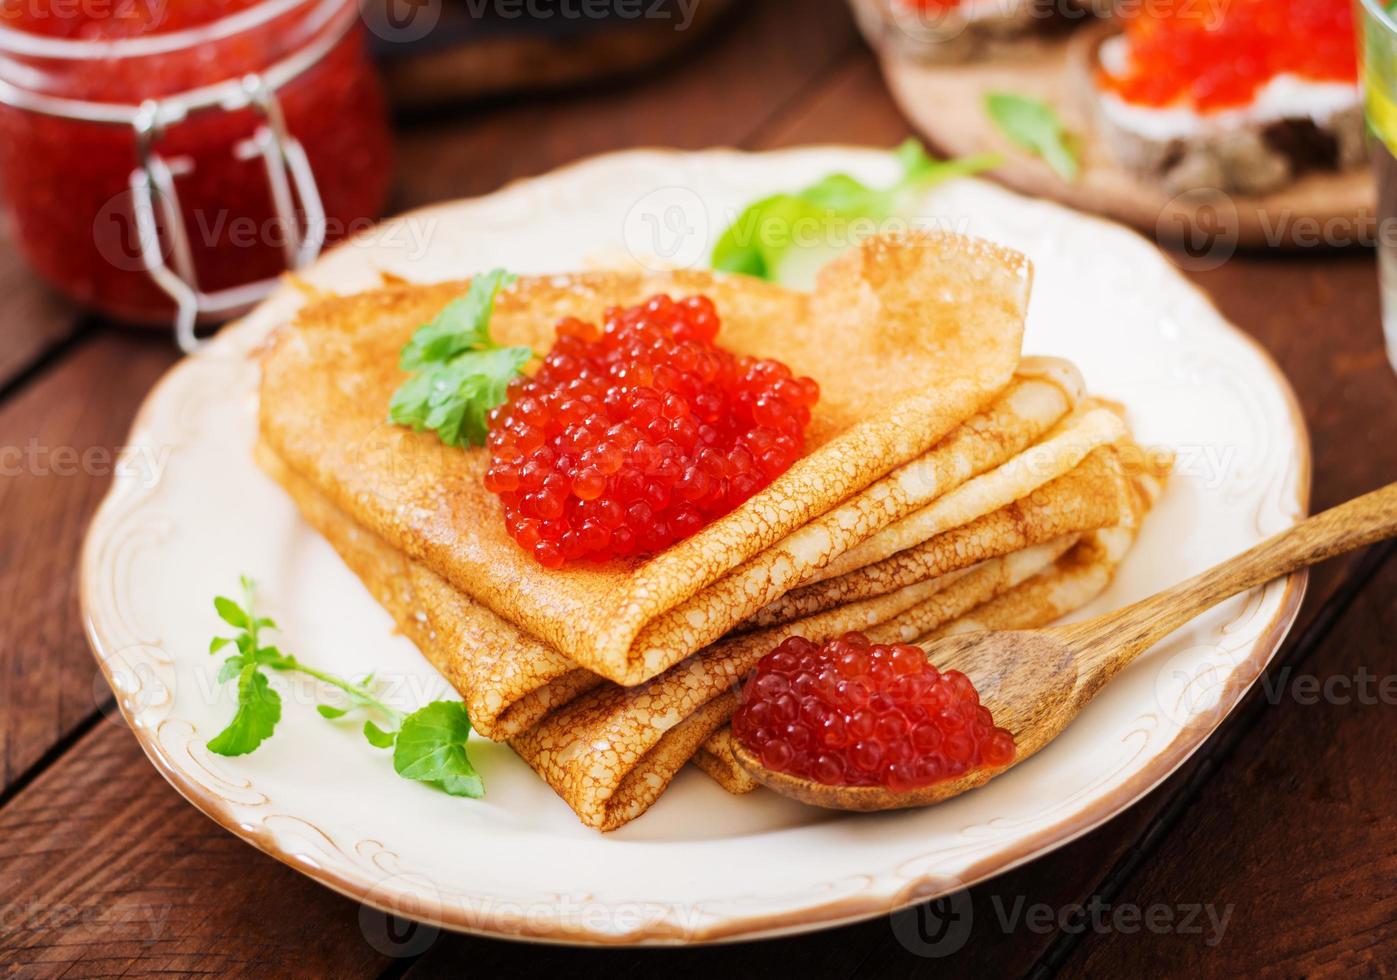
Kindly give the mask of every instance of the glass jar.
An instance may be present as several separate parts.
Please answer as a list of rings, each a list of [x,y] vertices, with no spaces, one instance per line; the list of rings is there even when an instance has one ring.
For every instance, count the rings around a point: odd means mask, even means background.
[[[24,0],[26,11],[8,4],[0,21],[0,177],[18,248],[43,277],[79,302],[124,321],[176,324],[181,346],[194,347],[194,322],[232,316],[265,293],[283,270],[309,262],[324,244],[366,225],[384,206],[390,179],[390,140],[380,82],[367,55],[355,0],[221,0],[203,5],[165,0]],[[148,17],[138,34],[114,37],[130,24],[111,17],[124,6]],[[107,16],[73,20],[73,3],[99,5]],[[66,19],[43,16],[46,4],[66,6]],[[188,23],[211,8],[213,19]]]

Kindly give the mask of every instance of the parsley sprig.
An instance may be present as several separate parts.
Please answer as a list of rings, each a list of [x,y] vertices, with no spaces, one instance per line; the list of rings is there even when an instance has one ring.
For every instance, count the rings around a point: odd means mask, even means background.
[[[297,672],[334,687],[345,695],[346,705],[318,704],[319,715],[332,721],[359,709],[367,714],[362,731],[367,741],[376,748],[393,750],[394,771],[405,778],[432,785],[454,796],[483,797],[484,783],[474,769],[465,750],[471,727],[466,707],[455,701],[435,701],[409,714],[393,708],[375,694],[373,674],[354,682],[313,667],[263,641],[263,631],[277,629],[272,619],[256,614],[254,581],[242,577],[243,603],[221,596],[213,600],[218,617],[238,631],[231,637],[216,636],[210,643],[210,655],[232,646],[237,650],[222,663],[218,676],[220,684],[237,679],[238,710],[228,726],[208,742],[208,750],[220,755],[237,756],[251,753],[274,733],[282,712],[282,699],[270,683],[266,671]]]
[[[499,291],[517,278],[500,268],[474,277],[466,296],[447,304],[431,322],[419,327],[400,353],[400,368],[412,374],[392,395],[388,416],[392,423],[435,432],[444,444],[458,447],[486,442],[488,412],[505,401],[507,386],[535,354],[528,346],[500,347],[490,336],[490,322]]]
[[[902,168],[902,176],[888,188],[873,188],[847,174],[833,173],[798,191],[773,195],[750,204],[725,231],[713,249],[712,264],[715,269],[746,274],[768,280],[783,278],[781,266],[814,232],[816,237],[840,224],[861,220],[881,221],[893,216],[911,194],[956,177],[971,175],[998,165],[1000,158],[992,154],[947,161],[932,159],[916,139],[908,139],[893,152]]]

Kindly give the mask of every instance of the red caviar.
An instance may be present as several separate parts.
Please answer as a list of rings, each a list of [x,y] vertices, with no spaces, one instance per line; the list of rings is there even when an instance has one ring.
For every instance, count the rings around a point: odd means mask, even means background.
[[[810,378],[796,378],[782,362],[735,355],[714,344],[721,323],[711,299],[697,295],[678,301],[660,294],[633,308],[606,310],[603,328],[568,317],[557,325],[557,340],[535,376],[512,382],[507,402],[492,412],[488,442],[492,459],[484,484],[503,501],[508,533],[548,569],[581,559],[598,561],[655,552],[692,534],[757,493],[796,462],[804,449],[804,434],[820,391]]]
[[[1129,44],[1129,62],[1123,75],[1099,72],[1100,83],[1133,104],[1158,107],[1183,104],[1205,112],[1249,104],[1260,88],[1277,75],[1290,74],[1315,82],[1356,82],[1357,68],[1352,5],[1344,0],[1231,0],[1221,5],[1189,0],[1156,0],[1145,9],[1125,14],[1124,32]]]
[[[990,710],[981,705],[974,686],[964,674],[953,670],[942,673],[929,663],[922,648],[910,645],[872,645],[863,634],[850,633],[820,646],[802,637],[790,637],[762,659],[744,686],[741,705],[732,719],[733,734],[756,754],[766,768],[830,785],[883,786],[897,793],[937,783],[976,769],[1008,766],[1016,749],[1010,733],[995,726]]]

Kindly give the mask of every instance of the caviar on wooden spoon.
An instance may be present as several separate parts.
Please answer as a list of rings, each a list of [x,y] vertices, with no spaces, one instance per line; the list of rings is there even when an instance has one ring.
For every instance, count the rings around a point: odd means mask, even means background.
[[[920,806],[944,800],[976,787],[1039,751],[1063,730],[1110,679],[1145,650],[1204,611],[1234,595],[1333,556],[1397,534],[1397,483],[1308,519],[1236,557],[1151,598],[1088,621],[1041,630],[970,633],[944,638],[926,646],[876,646],[854,633],[820,647],[796,636],[763,658],[743,689],[743,701],[733,718],[734,752],[741,765],[768,788],[811,804],[846,810],[880,810]]]
[[[738,758],[761,782],[780,792],[812,804],[858,810],[871,810],[929,803],[942,798],[952,786],[958,792],[983,782],[1015,761],[1015,743],[1010,732],[1000,727],[966,675],[956,670],[937,671],[919,645],[873,645],[860,633],[850,633],[820,646],[798,636],[789,638],[762,659],[744,687],[743,702],[731,720]]]

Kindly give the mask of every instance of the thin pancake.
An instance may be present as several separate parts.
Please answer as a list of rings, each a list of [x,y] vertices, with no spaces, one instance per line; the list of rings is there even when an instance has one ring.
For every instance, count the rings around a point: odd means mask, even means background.
[[[362,554],[366,532],[304,479],[293,473],[265,442],[258,447],[259,462],[279,482],[377,596],[374,580],[377,568],[390,564],[396,571],[385,584],[394,590],[380,600],[392,611],[397,608],[404,633],[421,633],[419,619],[429,627],[418,647],[456,687],[484,735],[504,740],[530,727],[542,714],[599,683],[598,676],[577,666],[570,658],[532,639],[456,589],[417,560],[405,558],[372,534],[379,556]],[[955,488],[969,476],[995,465],[1036,440],[1069,412],[1080,395],[1080,377],[1070,363],[1053,358],[1026,358],[1009,387],[985,411],[966,421],[927,453],[851,498],[817,523],[839,521],[871,528],[888,523],[920,502]],[[789,543],[802,535],[798,531],[779,546],[769,550],[675,610],[691,613],[714,593],[753,566],[761,565],[761,580],[767,588],[784,573],[800,574],[792,559],[774,567],[762,561],[770,554],[790,555]],[[704,623],[735,619],[761,605],[754,596],[744,601],[730,595],[723,616],[709,616]],[[697,624],[691,621],[674,627],[695,629]]]
[[[1127,436],[1127,427],[1119,414],[1088,399],[1047,438],[995,469],[969,481],[924,508],[877,533],[808,577],[807,583],[832,578],[875,563],[921,543],[950,528],[959,527],[999,507],[1023,498],[1031,491],[1071,470],[1094,449]]]
[[[870,566],[791,591],[747,620],[752,628],[790,621],[823,609],[885,593],[917,581],[943,575],[970,562],[986,560],[1065,535],[1085,532],[1121,523],[1126,513],[1128,486],[1117,448],[1105,445],[1093,451],[1068,473],[1047,483],[1025,497]]]
[[[400,628],[462,696],[474,727],[487,737],[501,741],[529,728],[547,713],[603,681],[461,594],[424,566],[407,558],[380,538],[356,524],[307,481],[293,473],[266,446],[258,446],[257,463],[290,494],[305,520],[329,542]],[[513,651],[511,656],[500,656],[500,650]]]
[[[918,642],[925,642],[956,633],[1010,629],[1024,629],[1046,624],[1086,604],[1105,590],[1138,534],[1140,522],[1162,492],[1168,464],[1149,463],[1136,456],[1131,461],[1131,498],[1128,519],[1120,525],[1102,529],[1086,536],[1054,566],[977,608],[970,614],[929,632]]]
[[[725,724],[708,737],[691,759],[692,763],[732,795],[744,795],[756,789],[759,784],[737,761],[732,746],[731,725]]]
[[[723,316],[722,344],[734,352],[776,357],[822,383],[823,394],[808,431],[808,454],[762,492],[694,536],[643,562],[545,571],[507,537],[496,500],[482,486],[487,452],[444,448],[431,433],[415,433],[383,422],[390,396],[402,379],[397,354],[414,330],[467,288],[465,283],[389,288],[313,304],[273,339],[264,358],[260,418],[262,436],[280,457],[356,522],[427,566],[458,589],[589,670],[628,685],[655,676],[693,651],[693,644],[651,635],[643,657],[633,643],[647,624],[895,468],[915,458],[984,406],[1010,382],[1018,357],[1031,273],[1022,255],[959,236],[929,233],[870,239],[829,264],[812,296],[747,279],[701,272],[589,274],[523,279],[501,295],[491,330],[500,343],[548,347],[556,321],[566,315],[598,318],[607,306],[633,304],[656,292],[709,294]]]
[[[1016,373],[1016,378],[984,411],[964,422],[922,456],[904,465],[744,563],[740,567],[648,624],[636,639],[635,646],[642,656],[662,655],[664,648],[677,644],[694,650],[721,637],[798,583],[808,579],[826,563],[896,521],[922,509],[974,477],[1002,465],[1031,446],[1071,410],[1080,394],[1080,377],[1069,361],[1029,357]]]
[[[570,806],[585,825],[604,831],[614,830],[645,812],[704,740],[729,719],[736,705],[736,684],[762,656],[787,637],[798,634],[819,642],[856,629],[881,642],[915,635],[968,610],[1046,567],[1072,545],[1066,539],[985,563],[966,574],[920,583],[888,595],[827,611],[791,624],[733,637],[716,643],[641,686],[627,688],[609,684],[587,693],[545,717],[535,728],[511,740],[512,747]]]

